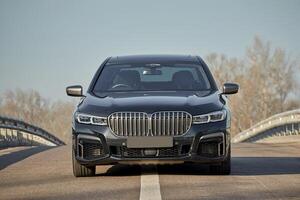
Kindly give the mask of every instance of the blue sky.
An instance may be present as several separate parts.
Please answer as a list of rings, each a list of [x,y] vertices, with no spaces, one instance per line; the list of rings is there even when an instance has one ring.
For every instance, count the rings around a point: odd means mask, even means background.
[[[102,61],[109,56],[135,54],[196,54],[202,56],[215,52],[240,57],[244,55],[246,47],[250,45],[255,35],[259,35],[264,40],[271,41],[273,45],[284,48],[292,58],[299,60],[300,56],[300,1],[285,0],[211,1],[177,1],[173,0],[157,1],[112,1],[108,1],[40,0],[32,1],[0,0],[0,94],[6,90],[18,88],[25,89],[33,88],[39,91],[44,96],[55,100],[59,99],[64,100],[69,99],[65,94],[65,86],[72,84],[82,84],[86,88],[95,72]]]

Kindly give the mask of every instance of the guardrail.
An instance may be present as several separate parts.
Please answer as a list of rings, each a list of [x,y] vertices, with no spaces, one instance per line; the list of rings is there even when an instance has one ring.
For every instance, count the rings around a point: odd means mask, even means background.
[[[31,146],[36,145],[41,145],[54,146],[65,145],[65,143],[61,140],[55,136],[43,129],[30,124],[20,120],[3,116],[0,116],[0,147],[12,146],[29,145]]]
[[[250,128],[240,133],[234,137],[232,138],[232,142],[236,143],[241,142],[253,142],[269,137],[276,135],[296,135],[300,134],[300,109],[296,109],[298,110],[294,110],[281,113],[273,116],[256,124]]]

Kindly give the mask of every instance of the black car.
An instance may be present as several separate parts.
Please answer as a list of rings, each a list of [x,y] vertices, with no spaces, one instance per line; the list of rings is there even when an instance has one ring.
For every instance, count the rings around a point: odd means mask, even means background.
[[[199,56],[165,55],[141,55],[137,56],[108,57],[98,69],[85,95],[80,85],[71,86],[66,89],[68,95],[82,97],[75,111],[72,127],[73,143],[72,150],[73,154],[73,171],[75,176],[95,176],[95,165],[110,165],[120,163],[134,164],[147,163],[201,163],[210,165],[211,170],[220,174],[229,174],[231,169],[230,131],[231,115],[225,95],[238,93],[238,85],[233,83],[225,83],[221,92],[219,91],[213,77],[204,61]]]

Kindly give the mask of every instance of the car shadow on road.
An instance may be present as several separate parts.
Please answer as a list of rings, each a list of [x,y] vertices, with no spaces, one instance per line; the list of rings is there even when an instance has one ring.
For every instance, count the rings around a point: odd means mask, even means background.
[[[102,170],[101,172],[96,174],[96,176],[136,176],[141,174],[141,166],[139,165],[132,165],[116,164],[118,165],[113,165],[113,166],[109,168],[105,171],[103,172]]]
[[[14,152],[10,153],[0,156],[0,170],[1,170],[9,166],[10,165],[25,159],[30,156],[34,154],[36,154],[54,147],[42,146],[37,146],[35,147],[29,148]]]
[[[232,175],[246,176],[259,175],[275,175],[296,174],[300,174],[300,158],[298,157],[234,157],[232,163]]]
[[[267,175],[275,175],[296,174],[300,174],[300,158],[296,157],[232,157],[232,168],[231,175],[236,176],[244,176]],[[142,173],[152,174],[156,174],[157,172],[161,175],[214,175],[214,173],[210,172],[208,165],[203,165],[188,163],[186,164],[162,165],[154,166],[156,165],[146,165],[148,166],[140,165],[116,165],[109,168],[106,173],[96,174],[99,176],[134,176],[139,175]]]

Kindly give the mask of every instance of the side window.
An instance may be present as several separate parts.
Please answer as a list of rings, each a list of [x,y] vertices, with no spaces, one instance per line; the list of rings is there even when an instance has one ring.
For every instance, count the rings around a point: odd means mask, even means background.
[[[106,67],[102,72],[99,77],[94,87],[95,92],[96,91],[100,91],[107,90],[112,84],[113,79],[116,75],[117,74],[117,70],[114,68]]]

